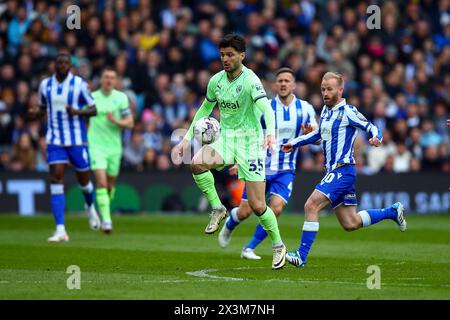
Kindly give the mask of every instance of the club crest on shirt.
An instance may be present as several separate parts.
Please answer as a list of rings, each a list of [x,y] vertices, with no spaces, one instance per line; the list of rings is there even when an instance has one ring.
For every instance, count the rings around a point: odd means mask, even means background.
[[[260,84],[253,84],[252,87],[257,91],[262,91],[263,89],[262,85]]]
[[[238,85],[236,88],[236,93],[239,94],[240,93],[242,89],[242,85]]]

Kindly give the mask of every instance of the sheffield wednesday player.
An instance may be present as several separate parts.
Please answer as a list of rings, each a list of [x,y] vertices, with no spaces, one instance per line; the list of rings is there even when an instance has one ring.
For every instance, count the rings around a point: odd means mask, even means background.
[[[292,140],[282,146],[283,152],[289,153],[299,146],[306,145],[321,140],[325,159],[326,174],[305,203],[305,220],[299,249],[286,255],[286,259],[292,264],[298,267],[305,266],[308,254],[319,229],[319,211],[330,203],[342,227],[347,231],[351,231],[366,227],[386,219],[391,219],[397,223],[401,231],[405,231],[407,226],[404,216],[404,208],[402,204],[397,202],[390,207],[382,209],[372,209],[356,212],[357,203],[355,189],[356,169],[353,154],[353,147],[358,128],[363,130],[372,135],[368,143],[376,147],[381,144],[382,137],[377,127],[368,121],[354,106],[348,105],[342,97],[344,86],[343,77],[338,73],[327,72],[323,77],[321,85],[321,91],[325,105],[321,113],[319,127],[310,133]]]
[[[239,179],[245,180],[246,184],[249,205],[258,217],[262,226],[268,233],[272,241],[273,258],[272,263],[272,269],[279,269],[284,266],[286,249],[281,238],[276,217],[271,208],[266,205],[265,192],[265,147],[272,148],[275,141],[275,135],[274,114],[260,80],[253,71],[245,67],[242,63],[245,57],[246,46],[244,38],[238,35],[228,34],[219,43],[220,55],[224,69],[213,76],[208,83],[206,97],[196,114],[189,130],[185,137],[174,149],[174,155],[183,156],[183,150],[189,147],[193,132],[193,126],[198,119],[211,113],[212,109],[217,105],[220,111],[220,118],[221,134],[218,140],[211,144],[203,146],[193,157],[191,167],[195,183],[207,198],[213,210],[210,221],[205,230],[206,234],[213,234],[219,227],[220,223],[227,215],[227,211],[221,202],[217,194],[211,169],[216,169],[237,163]],[[264,115],[267,127],[265,139],[260,121],[261,114]]]
[[[39,107],[28,110],[30,118],[37,118],[47,114],[47,131],[46,135],[47,149],[47,160],[50,168],[51,184],[51,206],[56,224],[56,231],[47,241],[52,242],[68,241],[69,237],[65,229],[64,218],[65,203],[64,186],[64,175],[65,169],[69,163],[75,168],[77,178],[83,193],[91,228],[97,230],[100,226],[100,221],[94,206],[94,188],[89,175],[89,156],[87,146],[87,131],[84,117],[96,115],[96,108],[87,83],[80,77],[70,73],[71,64],[69,55],[65,53],[59,53],[55,61],[55,74],[42,80],[39,87]]]
[[[316,116],[313,106],[306,101],[297,98],[293,93],[295,89],[295,75],[293,70],[285,67],[278,70],[275,75],[276,76],[275,83],[277,92],[277,96],[272,99],[270,103],[275,115],[275,124],[277,135],[277,142],[275,151],[267,150],[266,163],[266,193],[270,194],[269,205],[278,219],[284,208],[290,199],[299,150],[297,149],[287,157],[281,150],[281,145],[294,138],[300,135],[311,131],[317,127]],[[248,203],[246,191],[244,188],[241,202],[238,208],[233,208],[220,233],[218,238],[219,244],[222,248],[227,247],[230,242],[233,230],[244,220],[248,218],[253,212]],[[262,258],[254,253],[254,249],[266,238],[267,234],[260,224],[258,224],[252,238],[243,249],[241,253],[241,258],[254,260]],[[231,174],[237,169],[236,165],[229,169]],[[303,131],[306,127],[310,131]]]

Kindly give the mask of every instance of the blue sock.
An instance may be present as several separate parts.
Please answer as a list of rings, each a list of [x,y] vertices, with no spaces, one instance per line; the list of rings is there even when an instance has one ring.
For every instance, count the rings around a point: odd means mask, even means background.
[[[371,209],[365,210],[358,212],[358,215],[360,215],[363,224],[363,228],[377,223],[381,221],[386,219],[390,219],[395,220],[397,217],[397,212],[394,208],[390,207],[382,209]]]
[[[230,231],[234,230],[234,229],[240,222],[237,216],[237,212],[238,208],[233,208],[230,213],[230,217],[228,218],[226,222],[226,226]]]
[[[305,221],[303,227],[302,235],[301,240],[298,251],[303,262],[305,263],[310,250],[312,245],[319,230],[319,222],[307,221]]]
[[[83,193],[86,205],[89,207],[94,203],[94,189],[93,185],[91,181],[89,181],[87,185],[83,186],[80,185],[81,188]]]
[[[64,225],[64,217],[65,203],[64,186],[61,184],[51,184],[50,189],[51,187],[51,199],[50,199],[52,211],[53,214],[55,219],[56,225]]]
[[[245,247],[245,248],[249,248],[254,249],[267,237],[267,233],[260,224],[258,224],[255,230],[254,234],[252,238],[247,244]]]

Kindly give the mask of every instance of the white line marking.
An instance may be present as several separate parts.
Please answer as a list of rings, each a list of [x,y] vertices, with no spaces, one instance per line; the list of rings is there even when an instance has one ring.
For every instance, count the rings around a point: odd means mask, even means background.
[[[259,280],[244,278],[235,278],[231,277],[219,276],[208,274],[213,272],[235,270],[241,270],[260,269],[266,267],[238,267],[240,268],[222,269],[223,270],[215,269],[204,269],[196,271],[190,272],[185,273],[193,276],[204,279],[198,279],[204,281],[208,279],[210,281],[253,281],[274,282],[295,283],[300,284],[304,283],[317,284],[334,284],[355,285],[365,287],[366,285],[366,279],[348,279],[351,280],[356,280],[354,281],[343,281],[324,279],[312,278],[314,279],[300,279],[278,278],[273,279]],[[387,287],[450,287],[450,285],[445,284],[443,285],[437,286],[429,284],[400,283],[395,283],[389,284],[385,283],[381,283],[382,286]],[[410,279],[413,280],[421,280],[424,278],[402,278],[402,280]]]
[[[191,275],[197,277],[203,277],[207,278],[218,279],[226,281],[241,281],[245,280],[242,278],[224,277],[207,274],[210,272],[216,272],[220,270],[218,269],[205,269],[201,270],[192,272],[186,272],[186,274]]]

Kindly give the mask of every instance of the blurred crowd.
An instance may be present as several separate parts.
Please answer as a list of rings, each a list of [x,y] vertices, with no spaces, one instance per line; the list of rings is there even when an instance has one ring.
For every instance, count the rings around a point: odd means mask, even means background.
[[[310,102],[319,115],[323,104],[320,93],[321,76],[327,71],[341,72],[346,80],[344,95],[348,103],[354,105],[383,131],[384,143],[380,148],[368,147],[366,135],[362,131],[355,143],[355,156],[359,173],[365,174],[433,171],[450,172],[449,137],[445,121],[449,117],[450,93],[450,0],[392,1],[283,0],[165,1],[138,0],[24,1],[9,0],[0,3],[0,170],[17,171],[30,170],[47,171],[45,155],[45,121],[28,121],[24,115],[28,107],[37,105],[37,90],[39,81],[54,71],[53,58],[62,47],[72,54],[73,71],[86,79],[94,90],[98,88],[100,70],[107,65],[114,66],[119,76],[118,88],[128,95],[136,120],[136,128],[124,132],[123,168],[138,171],[174,169],[170,154],[174,139],[170,137],[175,128],[187,128],[204,97],[208,81],[213,74],[222,69],[217,45],[223,35],[232,32],[244,35],[247,41],[247,55],[244,63],[260,77],[270,98],[275,95],[274,72],[282,66],[288,66],[296,72],[296,95]],[[304,147],[298,168],[307,171],[323,171],[323,155],[317,146]],[[80,29],[70,30],[66,27],[67,7],[73,4],[80,6]],[[370,3],[380,7],[380,29],[368,29],[366,9]]]

